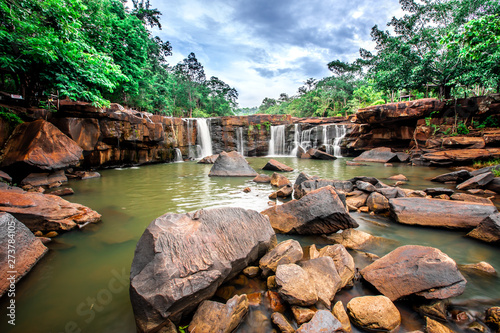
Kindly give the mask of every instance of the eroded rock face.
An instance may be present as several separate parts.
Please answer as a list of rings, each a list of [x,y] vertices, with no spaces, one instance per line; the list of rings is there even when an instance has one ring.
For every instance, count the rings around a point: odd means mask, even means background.
[[[43,257],[48,250],[39,239],[35,237],[31,231],[22,223],[10,214],[0,212],[0,297],[9,290],[10,284],[9,275],[8,271],[16,271],[15,280],[11,281],[16,283],[31,270],[34,265]],[[9,266],[8,254],[9,246],[9,240],[13,240],[15,247],[15,268]]]
[[[386,163],[394,161],[399,161],[397,154],[392,152],[391,148],[382,147],[378,148],[363,152],[361,155],[353,159],[353,161],[358,162],[371,162]]]
[[[485,186],[495,178],[492,172],[486,172],[473,177],[459,184],[456,188],[459,190],[463,190],[483,188]]]
[[[308,306],[314,305],[318,300],[316,289],[314,284],[310,282],[308,274],[303,268],[295,264],[288,264],[284,265],[279,265],[276,271],[276,283],[278,286],[278,292],[282,299],[286,301],[291,305]]]
[[[478,159],[491,159],[500,157],[500,148],[489,148],[485,149],[464,149],[452,150],[440,151],[429,153],[422,155],[422,159],[426,162],[433,164],[440,165],[447,165],[468,163]]]
[[[16,128],[7,143],[1,163],[2,168],[17,165],[18,163],[44,170],[55,170],[77,165],[80,161],[83,149],[75,142],[50,123],[41,119],[31,122],[23,123]]]
[[[73,140],[85,151],[93,151],[98,141],[100,135],[100,131],[99,122],[97,119],[87,118],[78,118],[69,117],[65,118],[59,118],[54,120],[54,124],[65,134]]]
[[[328,186],[311,192],[299,200],[294,200],[281,205],[275,206],[263,211],[262,214],[268,216],[271,222],[272,227],[279,233],[297,234],[326,234],[335,232],[342,229],[353,228],[359,227],[357,223],[347,212],[342,202],[332,186]]]
[[[153,221],[148,227],[137,244],[131,270],[131,284],[130,291],[132,304],[138,329],[142,332],[151,332],[168,319],[177,320],[183,313],[191,311],[200,302],[213,296],[216,290],[224,281],[228,280],[266,253],[275,240],[275,235],[267,218],[254,211],[237,208],[219,208],[210,210],[200,210],[194,213],[180,214],[166,214]]]
[[[324,246],[319,252],[319,256],[322,257],[327,256],[332,258],[341,279],[341,283],[340,288],[344,287],[354,278],[355,272],[355,265],[353,257],[349,253],[343,245],[339,244]]]
[[[401,323],[401,316],[396,306],[392,303],[390,299],[384,296],[366,296],[362,297],[356,297],[350,300],[347,305],[348,313],[355,325],[364,329],[378,331],[391,331],[396,329]]]
[[[414,245],[409,245],[400,247],[366,267],[360,272],[364,279],[366,280],[392,301],[411,295],[416,295],[424,297],[427,299],[444,299],[460,295],[464,291],[466,282],[467,282],[458,269],[455,261],[439,250],[434,248]]]
[[[12,214],[22,222],[33,232],[40,231],[44,232],[53,231],[67,231],[88,223],[94,223],[100,221],[101,215],[89,208],[79,204],[71,203],[57,196],[53,195],[31,192],[25,192],[16,188],[9,189],[5,188],[0,190],[0,211],[6,212]]]
[[[444,109],[445,103],[436,99],[432,99],[422,99],[411,101],[404,101],[397,103],[392,103],[383,105],[371,106],[365,108],[359,109],[356,115],[359,122],[371,124],[384,123],[398,121],[403,121],[413,119],[417,119],[425,117],[433,111],[438,111]]]
[[[248,163],[243,156],[241,156],[238,152],[233,151],[228,153],[224,152],[220,153],[211,170],[210,171],[209,176],[220,176],[251,177],[256,177],[258,174]]]
[[[334,262],[332,258],[327,256],[321,257],[301,262],[300,266],[306,271],[309,276],[309,281],[314,284],[318,296],[318,300],[324,304],[327,308],[331,308],[331,301],[334,299],[335,295],[341,286],[341,279],[338,273]]]
[[[411,197],[412,198],[402,198],[390,199],[389,202],[391,213],[395,218],[397,222],[406,224],[450,228],[472,229],[479,225],[483,219],[492,214],[497,213],[497,209],[491,205],[465,202],[448,200],[431,199]]]

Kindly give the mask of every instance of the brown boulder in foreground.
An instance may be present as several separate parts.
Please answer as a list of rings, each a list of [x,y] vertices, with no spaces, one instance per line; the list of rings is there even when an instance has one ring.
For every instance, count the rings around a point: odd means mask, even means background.
[[[130,283],[130,296],[137,326],[139,332],[154,332],[168,319],[176,321],[185,313],[192,311],[201,302],[213,296],[220,285],[235,276],[245,268],[266,253],[275,241],[275,235],[267,219],[256,211],[228,207],[208,210],[200,210],[193,213],[179,214],[166,214],[154,220],[147,228],[138,242],[131,268]]]
[[[393,301],[409,295],[416,295],[421,296],[427,299],[444,299],[460,295],[465,289],[466,280],[459,271],[455,261],[439,250],[434,248],[414,245],[409,245],[400,247],[366,267],[360,272],[364,279],[371,284],[384,295]]]
[[[493,205],[447,200],[432,199],[424,198],[411,197],[407,198],[397,198],[389,200],[390,210],[397,222],[405,224],[438,227],[458,229],[471,229],[476,227],[483,219],[492,214],[497,213],[497,209]]]
[[[480,223],[477,228],[468,233],[467,236],[486,242],[493,243],[500,243],[500,213],[496,213],[487,217],[482,221]]]
[[[9,290],[11,283],[16,283],[31,270],[34,265],[43,257],[48,250],[39,239],[35,237],[31,231],[26,226],[11,215],[6,213],[0,213],[0,250],[2,254],[2,259],[0,262],[0,297]],[[13,262],[8,260],[7,256],[12,248],[13,244],[16,252],[13,256],[16,259],[13,267],[8,265]],[[12,282],[9,278],[9,271],[16,271],[15,278]],[[15,243],[9,243],[9,240],[13,240]]]
[[[401,315],[396,307],[389,298],[382,296],[364,296],[362,297],[356,297],[350,300],[347,305],[347,311],[353,322],[357,326],[367,330],[378,331],[384,331],[389,332],[395,330],[401,323]]]
[[[256,177],[258,174],[238,152],[234,151],[228,153],[224,152],[221,152],[215,162],[210,171],[209,176],[241,177]]]
[[[327,186],[311,192],[298,200],[293,200],[282,205],[278,205],[265,210],[261,213],[269,217],[272,226],[278,233],[297,234],[327,234],[336,232],[342,229],[355,228],[359,226],[346,210],[342,202],[332,186]]]
[[[77,165],[82,155],[82,148],[75,142],[63,133],[57,127],[46,121],[41,119],[31,122],[23,123],[16,128],[7,143],[1,164],[2,167],[9,167],[19,163],[45,170],[55,170]]]

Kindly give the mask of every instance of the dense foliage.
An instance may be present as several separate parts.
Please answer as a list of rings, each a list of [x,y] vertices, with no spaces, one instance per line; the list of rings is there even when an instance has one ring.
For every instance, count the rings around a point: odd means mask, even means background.
[[[284,101],[265,97],[258,111],[268,113],[287,113],[297,116],[332,116],[355,112],[358,108],[395,101],[399,98],[414,98],[431,97],[446,98],[482,95],[500,90],[500,4],[498,0],[400,0],[401,7],[406,13],[400,18],[392,18],[388,25],[393,31],[383,31],[376,26],[372,28],[371,35],[377,50],[373,53],[363,49],[359,50],[361,57],[352,63],[347,63],[337,60],[330,62],[327,67],[332,71],[333,76],[322,79],[310,90],[307,84],[299,89],[298,94]]]
[[[238,95],[236,90],[217,78],[206,79],[202,66],[192,52],[184,61],[173,67],[168,64],[166,59],[171,53],[171,45],[152,35],[148,27],[161,27],[159,22],[160,12],[150,7],[149,1],[132,0],[134,8],[129,10],[125,5],[126,1],[113,0],[0,0],[0,90],[20,94],[28,105],[37,105],[47,99],[50,94],[58,93],[61,97],[89,101],[96,105],[103,105],[114,102],[142,110],[179,116],[204,115],[223,115],[232,114]]]

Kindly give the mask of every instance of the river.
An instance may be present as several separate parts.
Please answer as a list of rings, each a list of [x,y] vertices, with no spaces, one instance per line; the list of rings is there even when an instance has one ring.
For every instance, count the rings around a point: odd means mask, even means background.
[[[164,213],[183,213],[203,208],[234,206],[260,211],[268,208],[268,196],[272,191],[270,184],[255,184],[248,178],[212,178],[207,176],[212,165],[204,165],[193,162],[184,162],[101,171],[102,178],[81,181],[71,180],[67,185],[75,190],[75,194],[65,199],[88,206],[102,214],[102,222],[82,229],[61,235],[48,245],[50,251],[16,287],[16,327],[9,326],[4,316],[0,323],[0,332],[135,332],[135,324],[128,292],[128,278],[136,244],[142,233],[151,221]],[[358,221],[361,230],[397,241],[387,248],[372,250],[380,256],[398,246],[408,244],[432,246],[440,249],[460,264],[466,264],[487,261],[498,271],[500,267],[500,249],[463,237],[466,232],[405,226],[397,224],[386,218],[357,213],[352,216]],[[324,178],[346,180],[356,176],[373,176],[388,184],[393,184],[386,177],[401,173],[410,179],[406,187],[416,189],[442,186],[429,181],[431,177],[450,171],[442,168],[414,167],[402,164],[386,167],[380,164],[370,164],[366,166],[345,166],[346,159],[331,161],[304,160],[287,157],[277,157],[276,159],[294,168],[294,172],[285,174],[292,182],[301,171]],[[472,299],[487,303],[500,299],[500,286],[498,278],[481,279],[469,277],[466,292],[457,301]],[[325,245],[325,240],[319,237],[294,237],[304,245],[316,244]],[[259,172],[269,158],[248,158],[249,163]],[[0,302],[3,314],[7,305],[5,296]],[[251,193],[242,192],[245,187],[251,187]],[[344,293],[338,298],[345,300],[348,294]],[[362,292],[355,288],[349,295]],[[287,236],[280,235],[278,240],[285,240]],[[243,326],[238,330],[244,332],[248,329]],[[375,225],[374,220],[382,223]]]

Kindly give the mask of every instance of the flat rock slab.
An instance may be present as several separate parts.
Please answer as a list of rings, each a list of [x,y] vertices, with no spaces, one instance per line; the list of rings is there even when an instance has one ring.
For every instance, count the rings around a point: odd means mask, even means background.
[[[394,161],[399,161],[397,154],[392,152],[391,148],[382,147],[378,148],[363,152],[361,155],[353,159],[353,161],[358,162],[371,162],[386,163]]]
[[[280,162],[273,159],[270,159],[267,163],[262,169],[264,170],[277,171],[288,172],[292,172],[294,169]]]
[[[0,189],[0,211],[6,212],[13,215],[22,222],[33,232],[40,231],[44,232],[53,231],[67,231],[86,224],[100,221],[101,215],[89,208],[79,204],[71,203],[55,195],[21,191],[15,189]]]
[[[193,310],[200,302],[213,296],[220,285],[233,277],[266,253],[275,241],[275,235],[267,218],[255,211],[238,208],[218,208],[183,214],[166,214],[154,220],[147,228],[137,244],[130,275],[131,282],[130,293],[137,326],[140,332],[152,332],[168,319],[177,320],[185,313]]]
[[[450,150],[434,152],[425,154],[421,157],[425,163],[426,162],[438,165],[445,165],[460,164],[472,162],[479,159],[491,159],[500,158],[500,148],[490,148],[486,149],[468,149]]]
[[[411,197],[409,198],[400,198],[390,199],[389,204],[391,213],[398,223],[405,224],[449,228],[454,229],[471,229],[477,227],[482,220],[490,215],[498,212],[496,208],[492,205],[446,200]]]
[[[334,156],[319,150],[312,148],[307,151],[306,155],[309,155],[311,159],[328,160],[334,160],[337,158]]]
[[[434,248],[414,245],[409,245],[400,247],[366,267],[360,272],[364,279],[374,286],[378,290],[392,301],[414,294],[430,299],[444,299],[462,294],[465,289],[466,280],[459,271],[455,261],[439,250]]]
[[[346,210],[341,200],[332,186],[327,186],[311,192],[298,200],[293,200],[284,204],[275,206],[263,211],[262,214],[268,216],[271,222],[272,227],[279,233],[295,234],[327,234],[335,232],[342,229],[354,228],[359,227],[357,223],[349,214]]]
[[[0,247],[2,260],[0,262],[0,297],[9,290],[11,281],[7,279],[10,277],[9,271],[16,271],[15,278],[12,282],[16,283],[31,270],[34,265],[43,257],[48,250],[39,239],[35,237],[31,231],[22,223],[9,213],[0,213]],[[8,245],[15,245],[15,263],[13,267],[8,265],[12,262],[8,260],[7,255],[12,248]]]
[[[480,189],[484,187],[489,183],[495,178],[494,174],[491,172],[486,172],[473,177],[459,184],[456,188],[459,190],[463,190],[463,191],[471,189]]]
[[[444,183],[449,182],[455,182],[460,183],[472,177],[471,173],[469,171],[465,170],[458,170],[460,171],[456,171],[440,175],[435,177],[431,179],[431,181],[436,182]]]
[[[46,121],[41,119],[31,122],[27,122],[17,126],[6,145],[1,164],[2,167],[8,167],[18,163],[22,163],[26,165],[44,170],[55,170],[77,165],[79,163],[83,150],[78,144],[63,133],[57,127]]]
[[[220,152],[219,156],[212,167],[210,171],[209,176],[241,177],[255,177],[259,174],[250,166],[243,156],[241,156],[238,152],[233,151],[228,153],[224,152]]]

